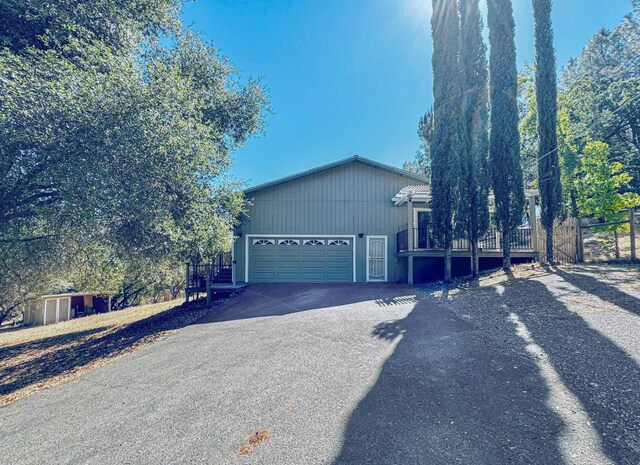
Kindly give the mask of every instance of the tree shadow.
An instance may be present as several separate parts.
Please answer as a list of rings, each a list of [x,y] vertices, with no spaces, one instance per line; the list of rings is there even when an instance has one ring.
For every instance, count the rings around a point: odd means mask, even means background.
[[[43,351],[58,346],[64,345],[69,343],[92,335],[104,331],[109,327],[100,327],[61,334],[5,346],[0,348],[0,366],[2,361],[32,351]]]
[[[55,336],[0,349],[0,396],[5,396],[32,385],[47,381],[60,375],[65,375],[99,360],[116,356],[140,344],[154,339],[163,333],[184,327],[192,322],[194,317],[189,315],[202,315],[203,304],[185,304],[134,322],[122,327],[105,327]],[[34,351],[43,353],[31,356],[27,353]]]
[[[432,297],[422,296],[408,316],[402,320],[383,322],[372,329],[372,336],[389,342],[398,341],[394,351],[383,365],[376,382],[352,413],[346,426],[342,448],[333,464],[369,463],[383,464],[522,463],[562,463],[562,458],[554,437],[564,428],[561,419],[547,406],[548,390],[532,358],[525,353],[523,341],[515,335],[513,325],[503,316],[501,332],[506,334],[515,350],[507,351],[489,344],[483,333]]]
[[[564,280],[574,286],[605,301],[609,302],[625,310],[640,315],[640,299],[621,291],[611,284],[584,273],[573,271],[566,271],[559,269],[554,269],[555,274],[559,275]],[[636,281],[634,278],[629,278],[629,282]]]
[[[611,340],[592,328],[584,319],[557,300],[545,284],[536,280],[525,280],[506,287],[501,299],[527,328],[534,342],[544,350],[550,363],[560,376],[565,386],[580,400],[601,440],[604,453],[617,464],[636,464],[640,462],[640,370],[635,360]],[[577,286],[590,293],[636,313],[638,309],[633,298],[619,291],[615,292],[602,282],[590,277],[559,271],[559,275],[568,282]]]

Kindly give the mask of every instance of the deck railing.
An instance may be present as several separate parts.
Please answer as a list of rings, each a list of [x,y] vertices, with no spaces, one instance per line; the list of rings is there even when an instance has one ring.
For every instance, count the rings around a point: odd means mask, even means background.
[[[407,251],[408,249],[408,231],[409,230],[405,229],[397,233],[396,238],[397,250],[398,252],[403,251]]]
[[[428,250],[433,250],[440,249],[435,244],[432,238],[430,228],[413,228],[413,251]],[[522,227],[512,232],[511,241],[511,249],[515,251],[533,250],[531,231],[530,227]],[[479,241],[479,248],[483,251],[502,251],[502,234],[494,228],[489,230]],[[397,232],[397,252],[402,252],[409,251],[409,242],[408,229]],[[452,246],[452,250],[457,251],[466,251],[470,250],[470,245],[468,239],[454,239]]]
[[[206,289],[207,274],[209,274],[211,284],[232,284],[233,280],[233,266],[231,252],[217,254],[213,259],[211,264],[187,264],[187,269],[186,273],[187,279],[187,288],[202,289]]]

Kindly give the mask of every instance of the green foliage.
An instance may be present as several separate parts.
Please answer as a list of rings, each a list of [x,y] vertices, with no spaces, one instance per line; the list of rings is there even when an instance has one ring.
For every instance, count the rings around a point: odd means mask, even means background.
[[[558,108],[556,66],[551,19],[551,0],[533,0],[533,8],[535,23],[535,39],[536,55],[535,82],[537,109],[538,154],[537,162],[538,174],[538,187],[540,191],[541,222],[547,232],[547,258],[549,262],[553,261],[553,228],[555,220],[562,216],[564,210],[561,179],[561,171],[557,131],[558,121]]]
[[[557,121],[558,147],[558,151],[560,162],[560,179],[562,187],[563,201],[564,205],[570,205],[570,212],[572,217],[578,217],[577,194],[575,187],[575,182],[580,164],[580,144],[573,132],[573,125],[567,103],[567,95],[563,93],[558,95],[558,117]]]
[[[606,221],[614,221],[624,219],[620,211],[626,208],[640,206],[640,195],[630,192],[620,193],[620,188],[632,181],[632,176],[625,172],[621,162],[609,162],[610,150],[606,143],[599,141],[593,141],[586,144],[580,171],[580,176],[577,180],[578,204],[581,215],[587,216]],[[618,225],[612,225],[601,228],[611,231],[622,231],[626,229]]]
[[[521,159],[523,174],[523,179],[526,187],[537,186],[537,163],[538,153],[537,112],[536,93],[534,72],[534,68],[531,64],[526,64],[524,69],[518,74],[518,92],[519,124]]]
[[[0,323],[9,318],[17,316],[21,311],[25,295],[29,293],[48,293],[51,289],[49,278],[57,269],[56,258],[60,249],[50,239],[42,239],[35,243],[31,241],[23,242],[0,242],[0,297]]]
[[[433,54],[434,126],[431,144],[431,185],[433,194],[431,204],[432,210],[431,221],[434,241],[441,247],[450,248],[454,237],[455,215],[459,200],[459,184],[461,175],[460,158],[464,145],[463,137],[464,131],[461,73],[458,56],[458,49],[460,37],[459,17],[455,2],[444,0],[433,0],[433,13],[431,22],[433,41]]]
[[[632,13],[625,18],[619,26],[610,31],[602,30],[594,35],[577,59],[571,61],[562,77],[562,85],[558,94],[557,133],[563,195],[563,203],[570,206],[572,216],[578,216],[576,179],[586,143],[590,140],[603,140],[610,146],[610,160],[621,161],[624,169],[635,178],[622,189],[640,193],[640,148],[638,144],[640,132],[640,98],[640,57],[640,39],[639,12],[636,4]],[[538,156],[539,138],[537,131],[537,101],[534,80],[535,67],[527,66],[519,76],[520,127],[522,160],[526,184],[537,186],[535,169]]]
[[[180,0],[31,0],[4,0],[0,4],[0,46],[7,47],[16,53],[31,48],[44,49],[59,48],[79,42],[101,42],[112,50],[130,52],[135,50],[141,37],[151,37],[180,29],[180,25],[177,17],[181,4]],[[78,54],[85,54],[81,47],[67,48],[67,53]]]
[[[259,81],[242,79],[230,62],[193,32],[178,30],[177,3],[172,0],[67,2],[7,2],[2,10],[31,25],[22,30],[0,28],[0,79],[3,91],[0,112],[0,260],[13,260],[14,248],[33,258],[22,265],[48,273],[24,273],[17,281],[0,283],[4,288],[33,293],[58,281],[70,281],[72,287],[96,286],[113,290],[144,267],[189,260],[200,261],[229,246],[234,223],[244,207],[238,183],[229,177],[230,155],[250,137],[262,131],[268,106],[265,92]],[[152,39],[161,32],[166,35],[163,43]],[[68,251],[54,255],[51,250]]]
[[[613,30],[599,30],[587,44],[578,58],[571,61],[562,76],[562,86],[575,137],[580,139],[581,147],[589,140],[602,140],[610,146],[611,158],[621,161],[625,169],[633,175],[634,179],[628,189],[640,194],[640,11],[636,3],[632,12]]]
[[[516,66],[513,11],[510,0],[488,0],[488,17],[490,52],[489,69],[491,85],[490,90],[490,156],[492,175],[492,186],[495,197],[496,211],[495,217],[498,227],[502,230],[505,237],[510,237],[510,233],[520,224],[524,209],[524,190],[522,170],[520,162],[520,147],[517,97],[518,87],[518,76]],[[504,268],[510,267],[510,240],[503,240]]]
[[[431,108],[419,119],[418,129],[417,133],[420,140],[420,146],[413,161],[405,162],[402,167],[407,170],[418,174],[430,179],[431,177],[431,143],[434,127],[434,117],[433,108]]]
[[[486,233],[489,226],[489,212],[488,199],[490,184],[490,177],[488,153],[488,76],[486,50],[482,37],[483,26],[477,0],[459,0],[461,24],[461,35],[460,58],[462,73],[464,77],[464,126],[466,130],[465,146],[461,153],[460,203],[458,216],[461,229],[473,244],[477,243],[478,237]]]
[[[519,75],[519,94],[521,155],[525,185],[538,188],[537,164],[539,144],[539,138],[537,130],[537,103],[534,78],[535,68],[528,65]],[[576,193],[574,183],[579,165],[583,142],[573,133],[576,129],[572,118],[567,100],[569,95],[561,92],[558,96],[557,130],[558,142],[558,152],[560,164],[560,175],[563,197],[563,204],[571,206],[571,216],[577,216]]]

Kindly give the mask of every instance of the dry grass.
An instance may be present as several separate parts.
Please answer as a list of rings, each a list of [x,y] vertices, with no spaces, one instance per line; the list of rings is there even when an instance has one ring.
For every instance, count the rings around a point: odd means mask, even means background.
[[[176,330],[195,321],[208,312],[202,303],[181,304],[177,301],[134,307],[119,311],[85,317],[53,325],[15,329],[0,330],[0,406],[30,394],[78,377],[83,374],[155,341],[165,338]]]
[[[590,262],[606,261],[606,262],[616,260],[615,253],[615,239],[613,233],[607,232],[595,232],[587,230],[584,234],[584,239],[585,261]],[[619,233],[619,240],[620,260],[629,260],[631,254],[630,237],[629,233]],[[640,236],[637,240],[640,244]]]
[[[259,445],[270,439],[271,433],[268,429],[262,428],[249,437],[240,447],[237,454],[240,456],[248,455]]]
[[[67,334],[99,329],[106,329],[126,325],[157,314],[181,305],[182,301],[176,300],[172,301],[127,308],[128,309],[78,318],[52,325],[5,329],[0,332],[0,348],[28,342],[34,342],[41,339]]]

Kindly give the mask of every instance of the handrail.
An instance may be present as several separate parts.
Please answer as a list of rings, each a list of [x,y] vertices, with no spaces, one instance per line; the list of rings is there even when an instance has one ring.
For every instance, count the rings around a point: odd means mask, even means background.
[[[531,228],[527,227],[522,227],[512,231],[510,241],[511,249],[515,251],[522,250],[533,250],[532,235]],[[432,238],[430,228],[413,228],[413,251],[428,250],[438,250]],[[480,238],[478,244],[481,251],[502,251],[502,235],[497,229],[493,228],[488,230],[484,236]],[[403,252],[410,251],[408,247],[408,229],[397,232],[397,252]],[[470,250],[470,244],[467,238],[456,238],[452,244],[452,250],[457,251],[466,251]]]
[[[233,265],[231,257],[231,253],[222,253],[216,255],[210,264],[193,264],[187,263],[186,268],[187,288],[191,288],[206,289],[207,275],[211,284],[231,284],[233,280]]]

